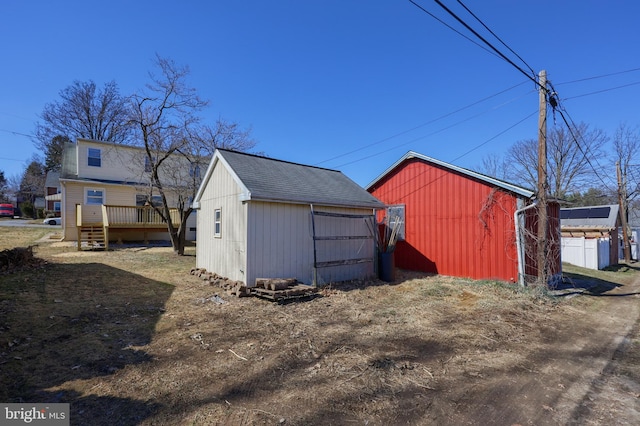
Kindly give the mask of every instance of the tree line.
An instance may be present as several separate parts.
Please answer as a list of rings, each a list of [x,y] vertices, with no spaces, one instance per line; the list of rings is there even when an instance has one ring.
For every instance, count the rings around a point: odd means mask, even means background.
[[[625,203],[635,206],[639,188],[640,168],[637,159],[640,149],[640,130],[622,122],[611,136],[602,130],[582,122],[574,126],[558,125],[549,128],[547,137],[548,195],[561,201],[565,207],[577,207],[610,204],[618,204],[621,192]],[[486,174],[528,188],[537,188],[538,139],[528,139],[515,142],[503,155],[494,154],[484,158],[480,170]],[[621,181],[619,186],[616,178],[618,165],[621,172]]]

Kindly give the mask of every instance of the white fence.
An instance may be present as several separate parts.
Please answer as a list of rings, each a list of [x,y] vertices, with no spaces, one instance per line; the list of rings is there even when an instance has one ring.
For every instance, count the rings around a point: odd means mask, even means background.
[[[562,261],[578,266],[593,269],[602,269],[610,265],[610,243],[609,238],[600,238],[568,237],[562,237]]]

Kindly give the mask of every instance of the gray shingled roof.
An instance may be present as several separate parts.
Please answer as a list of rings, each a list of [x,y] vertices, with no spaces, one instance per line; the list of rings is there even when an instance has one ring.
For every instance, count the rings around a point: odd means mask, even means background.
[[[380,208],[385,205],[361,187],[339,171],[304,165],[248,154],[225,150],[218,150],[218,154],[226,161],[250,193],[251,200],[258,200],[307,203],[353,207]]]

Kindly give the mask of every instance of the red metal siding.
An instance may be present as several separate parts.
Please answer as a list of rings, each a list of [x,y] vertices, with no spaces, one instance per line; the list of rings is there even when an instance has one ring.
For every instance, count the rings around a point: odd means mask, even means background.
[[[405,204],[405,241],[397,243],[395,264],[402,268],[477,279],[497,279],[511,281],[517,281],[517,260],[513,214],[518,201],[514,195],[475,179],[418,159],[410,159],[401,164],[370,189],[371,193],[386,204]]]

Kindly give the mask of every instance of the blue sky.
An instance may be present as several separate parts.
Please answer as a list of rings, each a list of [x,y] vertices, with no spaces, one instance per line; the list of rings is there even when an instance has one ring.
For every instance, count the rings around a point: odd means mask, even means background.
[[[8,176],[19,174],[36,151],[29,137],[45,104],[59,99],[59,92],[74,81],[95,81],[100,86],[115,79],[123,96],[144,87],[156,53],[190,67],[189,83],[212,104],[203,115],[210,123],[221,117],[251,128],[258,143],[256,149],[274,158],[338,169],[364,187],[410,149],[467,168],[477,169],[486,155],[502,153],[517,140],[536,138],[538,97],[533,83],[511,65],[445,27],[406,0],[331,0],[215,1],[115,0],[104,2],[6,0],[0,4],[2,52],[0,110],[0,169]],[[640,1],[544,0],[533,2],[506,0],[465,0],[465,4],[537,72],[545,68],[572,120],[603,129],[611,135],[621,122],[640,126],[640,28]],[[465,34],[469,34],[431,0],[415,1]],[[454,0],[442,0],[476,29],[482,29]],[[616,75],[572,83],[576,80],[610,74]],[[508,54],[508,50],[490,37],[492,43]],[[509,54],[519,66],[526,66]]]

